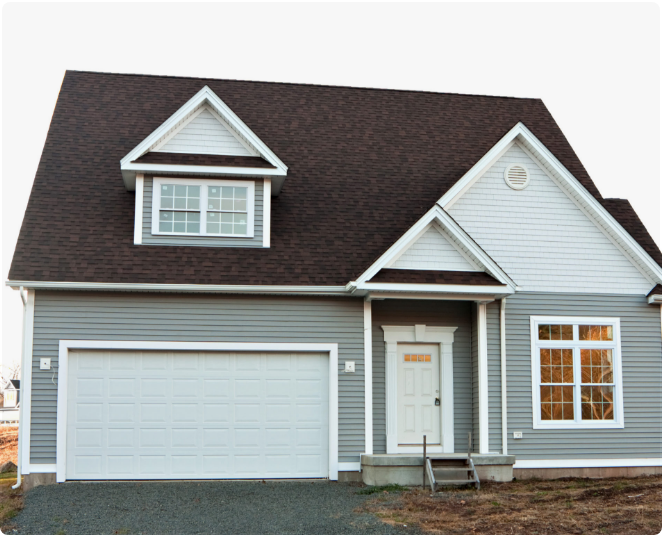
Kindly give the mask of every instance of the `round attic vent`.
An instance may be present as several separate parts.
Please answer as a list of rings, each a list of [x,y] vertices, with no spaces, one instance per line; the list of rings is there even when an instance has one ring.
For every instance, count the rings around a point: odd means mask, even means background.
[[[512,164],[505,169],[504,177],[505,181],[510,188],[517,190],[522,190],[528,186],[530,179],[529,173],[527,168],[518,164]]]

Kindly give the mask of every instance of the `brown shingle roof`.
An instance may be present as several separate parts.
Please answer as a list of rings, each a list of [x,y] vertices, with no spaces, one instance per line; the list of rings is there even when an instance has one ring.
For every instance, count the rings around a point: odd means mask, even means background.
[[[608,199],[599,199],[601,203],[607,210],[639,244],[651,257],[657,263],[662,266],[662,254],[654,241],[641,221],[628,200],[615,198]]]
[[[488,274],[483,272],[441,271],[415,270],[405,269],[394,269],[389,268],[380,270],[368,283],[399,283],[422,284],[459,285],[477,285],[506,286]]]
[[[651,290],[647,296],[648,297],[652,296],[653,295],[662,295],[662,284],[658,284]]]
[[[598,200],[601,195],[541,100],[322,86],[80,72],[69,72],[64,77],[8,277],[14,280],[159,283],[318,285],[343,285],[354,279],[401,236],[514,125],[522,121]],[[125,190],[118,162],[206,84],[290,167],[281,195],[272,200],[271,248],[215,248],[176,246],[138,246],[133,244],[134,194]]]

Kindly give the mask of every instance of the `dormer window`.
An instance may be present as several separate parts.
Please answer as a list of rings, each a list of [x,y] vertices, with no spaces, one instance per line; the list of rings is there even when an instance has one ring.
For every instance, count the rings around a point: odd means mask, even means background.
[[[181,235],[231,237],[252,237],[254,224],[254,201],[255,183],[251,181],[242,181],[198,179],[154,178],[152,206],[152,235]]]

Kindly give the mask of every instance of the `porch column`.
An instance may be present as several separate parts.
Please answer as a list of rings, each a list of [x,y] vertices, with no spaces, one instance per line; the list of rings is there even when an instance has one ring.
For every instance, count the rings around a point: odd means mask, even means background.
[[[487,302],[478,302],[477,327],[478,351],[478,390],[479,412],[479,453],[489,453],[489,431],[488,384],[488,369],[487,346]]]
[[[365,399],[364,403],[365,411],[365,455],[373,455],[373,390],[372,385],[373,381],[372,374],[372,324],[371,301],[365,298],[364,305],[364,388]]]

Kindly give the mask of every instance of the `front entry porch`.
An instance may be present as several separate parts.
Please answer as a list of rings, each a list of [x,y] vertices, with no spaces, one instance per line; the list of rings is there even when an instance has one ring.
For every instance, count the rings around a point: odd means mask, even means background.
[[[424,460],[422,452],[418,455],[412,454],[384,454],[362,455],[361,460],[362,479],[365,484],[377,486],[392,484],[397,484],[405,486],[423,486]],[[472,454],[471,456],[480,481],[490,480],[500,482],[510,482],[513,478],[513,466],[515,462],[515,455],[492,454]],[[444,454],[444,458],[452,458],[463,459],[467,457],[467,453],[456,453],[454,454]]]

